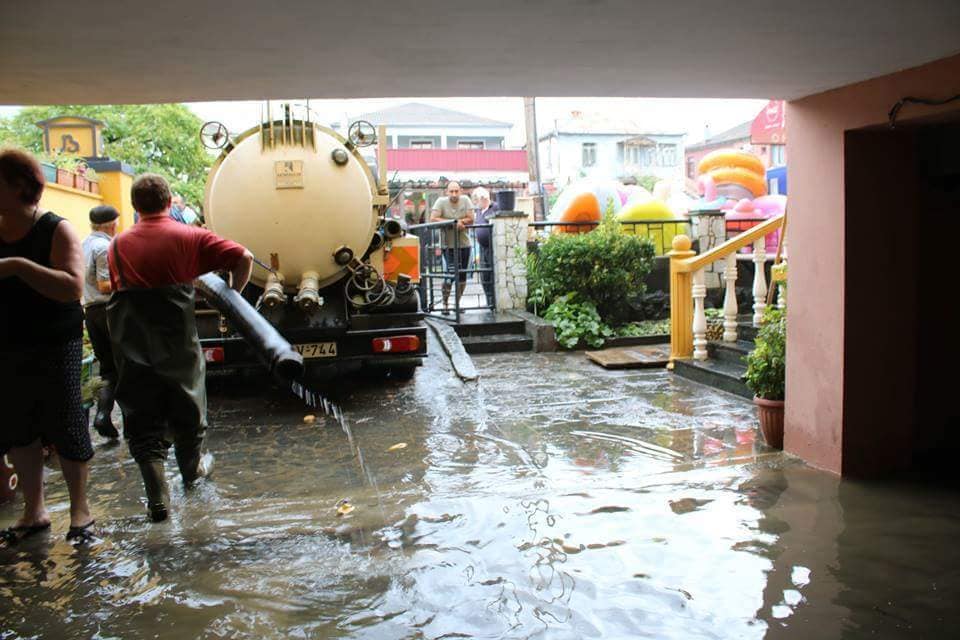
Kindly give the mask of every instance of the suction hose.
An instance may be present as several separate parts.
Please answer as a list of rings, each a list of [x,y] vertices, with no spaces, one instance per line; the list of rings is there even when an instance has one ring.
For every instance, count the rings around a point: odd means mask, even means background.
[[[291,381],[301,378],[304,372],[303,359],[264,317],[237,292],[230,288],[226,282],[214,273],[209,273],[199,277],[196,282],[197,288],[204,294],[208,304],[222,314],[250,346],[273,374],[286,381]]]

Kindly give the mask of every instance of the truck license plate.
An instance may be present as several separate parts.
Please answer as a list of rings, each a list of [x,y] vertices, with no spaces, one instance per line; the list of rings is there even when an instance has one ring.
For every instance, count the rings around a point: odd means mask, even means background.
[[[337,342],[319,342],[317,343],[307,343],[294,345],[295,350],[302,355],[304,359],[316,358],[337,357]]]

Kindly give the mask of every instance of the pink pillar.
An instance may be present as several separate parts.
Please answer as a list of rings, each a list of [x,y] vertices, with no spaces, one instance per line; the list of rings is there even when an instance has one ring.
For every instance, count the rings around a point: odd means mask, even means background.
[[[845,307],[849,287],[879,286],[878,282],[846,281],[847,235],[856,229],[847,227],[844,170],[844,132],[887,123],[887,113],[895,102],[906,95],[940,98],[960,93],[960,56],[953,56],[912,69],[789,102],[787,113],[789,132],[789,207],[788,238],[790,261],[788,318],[787,394],[785,436],[785,449],[818,467],[839,473],[852,470],[845,464],[844,439],[858,430],[858,445],[872,441],[864,431],[876,427],[868,422],[880,414],[869,406],[883,399],[872,397],[862,377],[864,355],[860,344],[854,345],[845,332],[863,330],[864,326],[850,326]],[[901,123],[959,109],[959,104],[938,108],[905,106],[900,115]],[[891,447],[883,438],[863,446]],[[844,378],[851,369],[859,372],[857,381]],[[870,459],[870,451],[857,450],[861,461]],[[857,259],[870,255],[857,249]]]

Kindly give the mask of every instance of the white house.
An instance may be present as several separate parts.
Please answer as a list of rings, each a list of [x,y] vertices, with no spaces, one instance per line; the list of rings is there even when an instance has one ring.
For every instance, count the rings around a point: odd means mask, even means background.
[[[364,120],[376,125],[386,125],[388,129],[388,146],[393,149],[449,149],[472,150],[500,150],[505,148],[504,141],[513,124],[426,104],[413,102],[359,115],[350,121]]]
[[[540,135],[539,146],[542,181],[561,187],[581,177],[616,178],[634,175],[651,175],[677,184],[683,181],[684,133],[655,131],[636,122],[611,120],[600,116],[589,116],[579,112],[572,112],[569,118],[554,121],[552,129]]]
[[[513,124],[427,104],[413,102],[403,104],[349,118],[351,123],[359,120],[386,126],[387,152],[387,170],[392,182],[421,184],[444,183],[448,180],[458,180],[467,185],[496,185],[524,190],[529,180],[526,150],[505,149],[505,140]],[[371,147],[363,152],[371,165],[376,161]]]

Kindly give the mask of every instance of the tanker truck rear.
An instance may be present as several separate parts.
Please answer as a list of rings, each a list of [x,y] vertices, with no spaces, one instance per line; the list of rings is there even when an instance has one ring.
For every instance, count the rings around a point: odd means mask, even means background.
[[[259,124],[232,139],[220,123],[206,123],[200,135],[207,147],[223,148],[207,179],[204,214],[207,225],[217,233],[245,245],[258,260],[244,296],[304,357],[308,377],[326,378],[359,370],[379,372],[407,379],[426,355],[426,334],[419,302],[419,246],[417,237],[405,235],[397,221],[384,218],[390,200],[386,183],[384,136],[367,123],[353,123],[346,136],[311,121],[309,108],[280,107],[278,117],[272,117],[268,103]],[[198,301],[198,329],[209,372],[259,366],[257,358],[218,312]],[[377,143],[378,176],[359,153],[361,148]]]

